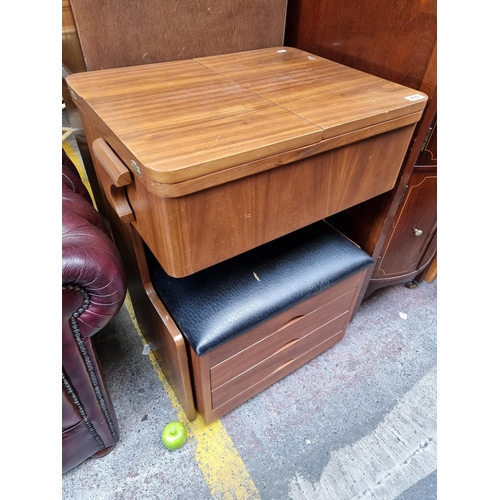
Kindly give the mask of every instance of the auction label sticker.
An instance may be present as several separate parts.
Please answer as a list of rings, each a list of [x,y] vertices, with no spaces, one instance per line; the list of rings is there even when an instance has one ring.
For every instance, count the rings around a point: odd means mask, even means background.
[[[414,94],[409,96],[403,97],[406,99],[410,101],[416,101],[420,100],[425,99],[425,96],[418,94]]]

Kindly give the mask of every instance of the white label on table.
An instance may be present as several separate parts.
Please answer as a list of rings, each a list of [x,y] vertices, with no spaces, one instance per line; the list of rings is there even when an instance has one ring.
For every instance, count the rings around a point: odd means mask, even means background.
[[[407,96],[404,98],[410,101],[417,101],[423,99],[425,99],[425,96],[419,94],[415,94],[413,95]]]

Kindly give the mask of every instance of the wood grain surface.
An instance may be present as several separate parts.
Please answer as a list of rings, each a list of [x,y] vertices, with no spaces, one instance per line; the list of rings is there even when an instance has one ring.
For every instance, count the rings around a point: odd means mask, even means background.
[[[136,2],[128,0],[70,0],[72,10],[87,70],[92,70],[188,59],[196,57],[268,47],[283,44],[287,0],[184,0],[151,0]]]
[[[427,98],[413,90],[296,49],[276,47],[220,56],[74,74],[67,81],[91,135],[106,143],[117,158],[133,175],[133,182],[123,187],[132,212],[127,217],[169,275],[176,277],[187,276],[388,191],[393,188],[416,123],[420,117]],[[100,164],[101,177],[117,168]]]
[[[151,182],[171,184],[183,182],[276,154],[288,152],[327,139],[399,118],[404,119],[413,115],[416,121],[428,98],[420,92],[414,101],[406,98],[416,94],[413,90],[295,49],[279,47],[190,60],[105,70],[71,75],[67,80],[81,110],[95,114],[126,149],[129,158],[122,158],[127,165],[132,159],[139,167],[143,178]]]
[[[437,0],[378,0],[374,2],[366,2],[343,0],[288,0],[287,19],[285,37],[285,43],[348,66],[412,88],[420,90],[430,96],[432,89],[424,85],[426,72],[437,40]]]
[[[275,168],[181,197],[167,198],[154,197],[140,181],[127,186],[127,195],[135,215],[135,226],[166,272],[173,277],[183,277],[261,245],[388,190],[393,186],[414,126],[410,125],[402,128],[360,141]]]
[[[233,54],[195,59],[202,64],[224,75],[243,86],[315,124],[323,129],[323,139],[332,137],[409,114],[423,109],[426,101],[424,93],[414,102],[405,98],[419,93],[400,85],[291,47],[283,47],[250,51],[242,54]]]

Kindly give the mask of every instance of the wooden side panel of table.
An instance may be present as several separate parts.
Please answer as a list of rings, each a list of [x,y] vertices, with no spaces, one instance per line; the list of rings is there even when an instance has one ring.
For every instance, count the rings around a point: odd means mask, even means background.
[[[82,116],[82,120],[89,143],[94,145],[90,152],[95,165],[99,184],[115,243],[123,259],[127,277],[127,285],[139,327],[188,418],[192,421],[196,416],[185,340],[165,310],[163,305],[157,296],[150,282],[142,241],[132,225],[133,213],[124,194],[124,186],[115,180],[125,176],[116,175],[106,178],[102,164],[102,152],[109,153],[113,159],[113,153],[99,147],[100,133],[95,122],[90,118]],[[120,169],[120,161],[116,160],[116,172]],[[122,173],[130,173],[122,164]]]

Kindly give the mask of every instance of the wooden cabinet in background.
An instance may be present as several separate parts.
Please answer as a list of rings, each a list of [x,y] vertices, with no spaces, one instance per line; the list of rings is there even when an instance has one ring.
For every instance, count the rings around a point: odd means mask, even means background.
[[[425,270],[436,260],[437,250],[437,116],[434,116],[417,160],[405,189],[398,209],[366,291],[365,298],[378,288],[397,283],[404,283],[411,288],[416,286],[423,279],[431,281],[435,278],[435,272],[426,277]]]
[[[411,281],[428,266],[436,253],[437,245],[437,221],[436,212],[437,190],[437,167],[421,167],[417,166],[411,174],[404,196],[394,219],[391,230],[387,238],[376,267],[370,280],[365,297],[380,287],[400,282],[415,283]]]
[[[392,190],[350,208],[329,218],[329,222],[362,247],[376,262],[372,272],[368,273],[357,305],[377,288],[392,284],[433,280],[436,275],[437,210],[436,205],[437,163],[437,119],[437,0],[380,0],[376,2],[353,2],[349,0],[288,0],[285,44],[302,49],[351,67],[412,88],[427,95],[429,99],[423,115],[415,130],[399,172],[398,180]],[[415,236],[415,230],[422,230],[421,236]]]
[[[150,0],[146,2],[135,2],[128,0],[62,0],[62,52],[63,96],[74,133],[99,211],[104,214],[106,210],[97,179],[89,148],[78,111],[69,94],[66,79],[72,73],[128,66],[133,66],[258,49],[283,45],[287,0],[189,0],[176,2],[160,0]]]

